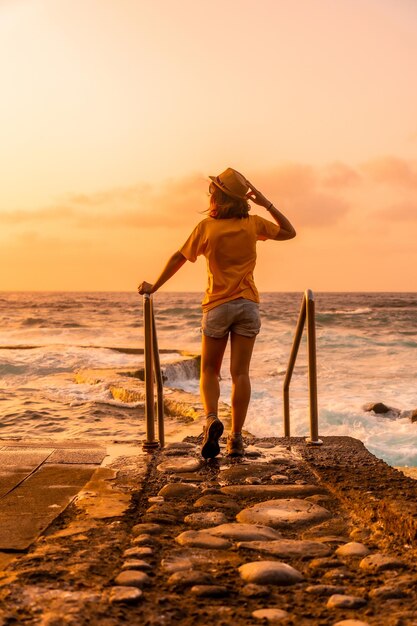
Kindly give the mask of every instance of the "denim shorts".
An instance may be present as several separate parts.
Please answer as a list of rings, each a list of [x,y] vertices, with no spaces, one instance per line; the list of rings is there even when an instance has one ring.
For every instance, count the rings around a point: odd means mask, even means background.
[[[222,304],[204,313],[202,320],[202,331],[204,335],[214,338],[221,338],[230,332],[249,337],[254,337],[259,333],[261,325],[259,309],[259,304],[248,299],[240,298]]]

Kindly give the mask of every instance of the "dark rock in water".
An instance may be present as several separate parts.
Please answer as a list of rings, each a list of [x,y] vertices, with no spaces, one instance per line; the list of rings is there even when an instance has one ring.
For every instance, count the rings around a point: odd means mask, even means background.
[[[398,417],[401,412],[400,410],[392,407],[388,407],[388,406],[381,402],[375,403],[368,403],[362,407],[364,411],[369,412],[373,411],[376,414],[381,415],[385,415],[388,417]]]
[[[364,411],[368,412],[372,411],[378,414],[384,414],[390,411],[390,408],[383,403],[382,402],[378,402],[376,403],[369,403],[364,405],[363,408]]]

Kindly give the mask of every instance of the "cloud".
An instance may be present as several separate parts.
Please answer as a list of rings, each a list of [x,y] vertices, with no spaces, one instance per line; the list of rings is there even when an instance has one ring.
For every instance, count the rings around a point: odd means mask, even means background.
[[[316,171],[312,166],[299,163],[288,163],[266,170],[259,171],[256,176],[256,180],[251,181],[259,190],[267,189],[269,193],[274,194],[278,199],[285,198],[296,198],[314,191],[318,183],[318,179]]]
[[[152,184],[141,182],[130,186],[113,188],[89,194],[69,194],[51,206],[32,210],[23,210],[0,213],[0,223],[32,226],[37,222],[53,228],[60,224],[62,228],[106,230],[183,229],[204,218],[208,202],[208,180],[204,175],[196,173],[180,178],[167,180]],[[324,228],[341,222],[358,202],[367,202],[370,213],[373,209],[368,200],[357,196],[365,187],[374,195],[380,184],[396,193],[399,188],[414,192],[417,185],[417,163],[389,155],[370,160],[357,167],[338,161],[320,167],[302,163],[282,163],[274,167],[253,172],[253,184],[287,214],[299,228],[306,227]],[[404,202],[372,214],[377,218],[399,220],[414,220],[414,204]]]
[[[260,173],[256,177],[259,181],[259,188],[275,203],[277,207],[282,209],[295,226],[318,227],[328,226],[341,220],[348,213],[350,206],[348,200],[338,191],[331,193],[322,185],[323,175],[320,169],[304,164],[289,163]],[[338,170],[340,178],[342,168],[341,163]],[[343,173],[347,179],[347,165]],[[253,183],[258,186],[257,182]]]
[[[174,229],[189,226],[204,218],[208,203],[208,180],[202,175],[194,174],[186,177],[164,181],[158,184],[139,183],[128,187],[120,187],[89,194],[70,194],[53,206],[31,210],[22,210],[0,214],[0,221],[4,224],[27,225],[38,223],[55,227],[59,224],[64,228],[105,230],[124,229]],[[300,225],[316,227],[322,227],[337,223],[349,211],[349,204],[338,187],[351,184],[355,177],[350,167],[340,163],[331,165],[322,171],[307,164],[287,163],[271,169],[256,173],[253,183]],[[335,187],[332,193],[328,193],[331,186]],[[254,210],[263,211],[258,206]]]
[[[191,175],[181,179],[165,181],[157,185],[152,185],[143,183],[123,188],[115,188],[90,194],[70,194],[53,206],[31,210],[20,210],[0,213],[0,222],[4,224],[29,224],[33,222],[52,223],[68,220],[77,228],[173,228],[188,224],[195,218],[202,219],[204,210],[208,207],[208,182],[203,176]]]
[[[321,173],[321,182],[323,186],[338,189],[355,186],[361,181],[361,175],[353,168],[341,162],[334,162],[324,167]]]
[[[0,223],[7,224],[26,224],[31,222],[48,221],[60,221],[69,218],[73,218],[76,214],[72,207],[64,206],[59,206],[57,207],[51,207],[35,210],[20,210],[5,212],[0,212]]]
[[[391,206],[376,212],[374,215],[385,220],[396,222],[404,222],[417,221],[417,202],[415,200],[408,202],[402,202]]]
[[[392,156],[384,156],[369,161],[362,164],[361,169],[368,179],[377,183],[397,187],[416,189],[417,185],[417,165],[414,161],[409,161]]]

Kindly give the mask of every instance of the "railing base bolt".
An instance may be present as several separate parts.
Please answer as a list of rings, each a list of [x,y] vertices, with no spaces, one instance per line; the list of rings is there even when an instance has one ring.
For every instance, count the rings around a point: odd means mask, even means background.
[[[160,443],[158,441],[152,442],[147,442],[145,441],[142,446],[142,449],[147,452],[152,452],[159,448],[160,447]]]

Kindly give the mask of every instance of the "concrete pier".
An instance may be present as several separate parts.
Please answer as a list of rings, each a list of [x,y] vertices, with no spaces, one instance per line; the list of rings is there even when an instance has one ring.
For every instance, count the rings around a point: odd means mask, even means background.
[[[376,625],[399,626],[417,625],[416,557],[417,482],[372,456],[359,441],[346,437],[324,438],[324,446],[309,449],[301,439],[260,438],[246,437],[247,455],[243,460],[230,460],[223,452],[216,460],[205,462],[200,458],[197,432],[202,425],[193,423],[193,434],[182,441],[171,440],[164,451],[148,456],[136,445],[97,446],[80,442],[0,442],[2,465],[0,511],[1,525],[0,624],[80,625],[157,624],[215,624],[236,625],[269,623],[344,626]]]

